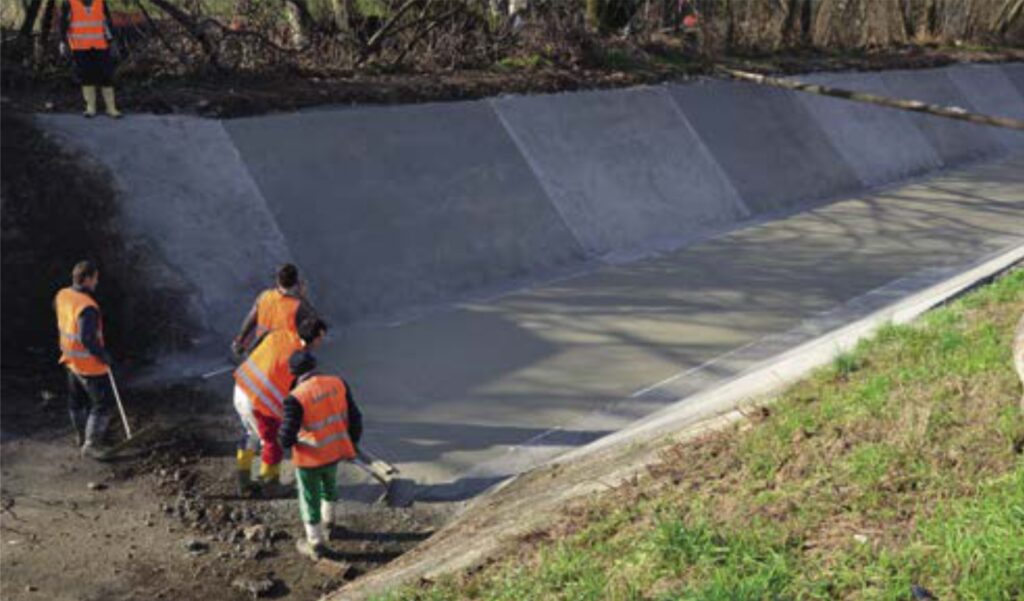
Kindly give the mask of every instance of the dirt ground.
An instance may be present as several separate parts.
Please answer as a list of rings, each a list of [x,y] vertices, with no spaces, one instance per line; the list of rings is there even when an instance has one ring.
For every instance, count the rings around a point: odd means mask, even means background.
[[[343,582],[385,564],[424,539],[448,519],[455,506],[419,504],[405,510],[357,502],[341,503],[331,559],[315,563],[297,555],[293,544],[302,531],[296,499],[242,500],[234,492],[234,445],[239,429],[229,398],[230,378],[209,389],[186,383],[143,388],[132,385],[132,377],[151,364],[162,349],[180,349],[175,330],[156,327],[173,317],[173,299],[149,287],[137,268],[145,260],[118,239],[116,205],[104,176],[60,151],[5,102],[2,113],[2,289],[3,348],[0,378],[0,597],[5,600],[252,599],[258,590],[261,597],[312,600]],[[85,256],[98,257],[102,274],[99,295],[122,392],[139,443],[120,451],[112,461],[101,463],[79,457],[66,409],[65,383],[57,362],[56,340],[50,298],[67,280],[71,264]],[[110,430],[116,440],[123,437],[116,414]]]
[[[293,545],[302,532],[295,498],[250,500],[238,498],[234,491],[232,442],[237,428],[226,399],[185,387],[127,392],[135,429],[159,423],[163,429],[155,436],[140,435],[144,443],[121,451],[113,461],[103,463],[80,458],[63,407],[63,391],[49,388],[34,389],[39,380],[4,377],[3,416],[0,545],[1,597],[5,599],[101,600],[126,599],[252,599],[254,590],[266,589],[261,598],[312,599],[388,562],[430,535],[448,516],[449,506],[418,505],[408,509],[389,509],[382,504],[341,503],[331,558],[315,563],[297,555]],[[172,406],[185,419],[174,425],[166,410]]]
[[[390,74],[348,73],[329,74],[288,72],[257,74],[234,73],[159,79],[125,75],[119,83],[119,104],[131,112],[193,114],[214,117],[235,117],[294,110],[322,105],[355,104],[387,104],[465,100],[507,94],[548,93],[587,89],[615,88],[663,82],[711,74],[711,66],[696,58],[681,60],[673,58],[660,63],[641,64],[616,68],[592,69],[543,66],[520,69],[465,70],[422,73],[409,72]],[[763,73],[792,74],[822,71],[932,68],[958,62],[999,62],[1024,60],[1024,49],[986,49],[913,47],[866,53],[823,54],[815,52],[729,57],[721,59],[729,66]],[[5,61],[2,72],[3,95],[12,105],[26,112],[79,112],[81,97],[67,74],[34,75],[21,65]]]

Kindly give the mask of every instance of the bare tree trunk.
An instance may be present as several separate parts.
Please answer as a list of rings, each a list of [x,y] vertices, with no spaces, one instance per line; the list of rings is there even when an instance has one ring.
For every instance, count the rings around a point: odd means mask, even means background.
[[[27,42],[32,34],[33,28],[44,0],[32,0],[26,8],[24,21],[22,22],[19,35],[23,41]]]
[[[49,39],[53,23],[54,0],[43,0],[41,6],[32,26],[33,46],[33,62],[38,65],[42,60],[45,54],[46,46]]]
[[[305,47],[310,42],[310,33],[312,26],[312,17],[305,0],[284,0],[285,8],[285,14],[291,33],[293,46],[297,48]]]
[[[999,35],[1005,35],[1012,24],[1024,15],[1024,0],[1006,0],[1003,5],[993,25],[993,31]]]
[[[601,29],[601,22],[602,4],[601,0],[586,0],[585,11],[586,9],[586,21],[588,28],[593,31],[597,31]]]

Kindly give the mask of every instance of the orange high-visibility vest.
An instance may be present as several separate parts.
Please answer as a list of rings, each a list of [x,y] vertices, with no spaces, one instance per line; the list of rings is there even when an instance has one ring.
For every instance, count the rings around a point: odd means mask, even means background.
[[[264,334],[275,330],[284,329],[297,333],[296,314],[301,303],[300,299],[294,296],[284,294],[279,289],[270,289],[263,292],[259,297],[257,303],[257,318],[255,339],[259,340]]]
[[[283,401],[287,394],[294,378],[289,370],[288,361],[291,355],[302,348],[301,340],[296,334],[288,330],[277,330],[264,337],[257,347],[234,373],[236,384],[244,390],[253,404],[254,411],[271,418],[283,419]]]
[[[89,295],[69,287],[58,291],[53,304],[57,315],[60,348],[62,352],[59,362],[77,374],[85,376],[100,376],[108,373],[108,366],[89,352],[82,340],[79,328],[79,316],[85,308],[93,307],[99,312],[98,303]],[[103,345],[103,332],[102,317],[99,318],[97,336],[99,343]]]
[[[92,5],[87,7],[82,0],[69,0],[71,9],[70,20],[68,32],[68,42],[72,51],[97,50],[104,50],[109,47],[107,27],[105,21],[104,0],[93,0]]]
[[[349,436],[348,429],[347,389],[345,383],[338,377],[324,375],[314,375],[300,383],[291,394],[303,407],[303,418],[297,441],[293,448],[293,462],[296,467],[313,468],[330,464],[345,459],[353,459],[356,455],[355,448]]]

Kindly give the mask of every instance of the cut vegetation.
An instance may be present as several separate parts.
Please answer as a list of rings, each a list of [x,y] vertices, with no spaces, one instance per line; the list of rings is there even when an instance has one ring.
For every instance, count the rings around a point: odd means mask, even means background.
[[[571,507],[557,525],[522,538],[516,552],[473,571],[389,594],[385,599],[651,599],[909,599],[915,586],[941,599],[1007,600],[1024,598],[1024,418],[1017,403],[1022,392],[1010,356],[1015,324],[1024,309],[1024,270],[1018,269],[991,284],[925,316],[913,325],[888,327],[788,391],[745,423],[666,448],[645,476]]]

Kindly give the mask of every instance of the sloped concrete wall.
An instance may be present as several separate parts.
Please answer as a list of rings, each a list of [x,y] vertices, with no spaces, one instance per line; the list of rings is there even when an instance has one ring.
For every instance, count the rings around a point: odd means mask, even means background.
[[[665,251],[733,227],[747,218],[787,211],[922,173],[1020,150],[1020,134],[938,118],[740,83],[712,82],[619,90],[409,106],[330,109],[219,122],[189,117],[130,116],[119,122],[70,116],[40,116],[43,127],[108,167],[121,191],[129,233],[150,239],[171,266],[193,285],[197,302],[212,332],[231,334],[254,293],[269,283],[275,264],[294,258],[308,275],[319,309],[337,324],[396,314],[584,270],[597,263]],[[873,74],[823,74],[807,78],[832,85],[1018,117],[1024,116],[1024,66],[1018,64]]]
[[[486,101],[397,107],[327,110],[227,121],[226,126],[288,240],[293,254],[310,276],[320,308],[344,322],[410,307],[437,303],[518,278],[541,276],[585,259],[582,250],[537,181],[530,168]]]
[[[277,265],[291,259],[288,244],[232,142],[219,121],[184,117],[162,116],[134,116],[115,122],[102,118],[88,120],[78,116],[57,115],[37,118],[42,127],[72,148],[85,153],[112,174],[119,192],[126,236],[145,238],[162,256],[163,262],[176,272],[176,281],[191,284],[192,314],[218,336],[225,339],[235,333],[252,299],[252,293],[270,284]],[[74,190],[69,190],[68,202],[74,202]]]
[[[944,163],[921,131],[904,112],[884,109],[875,106],[829,97],[810,94],[799,94],[799,100],[809,110],[836,150],[861,181],[869,185],[879,185],[893,182],[940,168]],[[835,87],[855,88],[882,91],[885,87],[878,73],[852,73],[848,74],[823,74],[800,77],[801,81]]]
[[[628,252],[650,252],[653,248],[678,246],[681,240],[714,226],[733,222],[750,215],[730,181],[663,87],[612,91],[588,92],[549,96],[503,97],[492,103],[551,198],[587,251],[597,255]]]
[[[852,169],[841,156],[807,110],[798,100],[795,92],[741,83],[712,82],[692,85],[670,85],[669,89],[686,118],[727,174],[747,206],[756,213],[788,208],[804,202],[850,193],[863,186]]]
[[[915,122],[934,147],[947,166],[952,166],[975,160],[980,160],[997,156],[1006,150],[992,128],[925,114],[908,114],[909,119]],[[882,78],[891,96],[962,108],[977,112],[976,108],[953,82],[946,69],[919,71],[892,71],[883,73]]]
[[[1024,101],[1004,68],[997,65],[958,65],[948,69],[947,74],[979,113],[1000,117],[1007,117],[1024,120]],[[1005,129],[992,129],[991,133],[1010,149],[1016,151],[1024,150],[1024,132]]]

